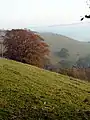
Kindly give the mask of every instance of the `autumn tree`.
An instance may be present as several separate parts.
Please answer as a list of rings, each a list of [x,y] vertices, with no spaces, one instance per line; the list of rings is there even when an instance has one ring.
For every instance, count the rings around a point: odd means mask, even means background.
[[[17,30],[13,29],[12,30],[8,30],[6,33],[5,39],[4,40],[4,44],[6,49],[5,56],[6,57],[10,59],[25,63],[37,66],[39,67],[43,67],[44,63],[44,59],[49,55],[49,46],[44,42],[43,38],[42,38],[37,34],[29,30],[15,29]]]

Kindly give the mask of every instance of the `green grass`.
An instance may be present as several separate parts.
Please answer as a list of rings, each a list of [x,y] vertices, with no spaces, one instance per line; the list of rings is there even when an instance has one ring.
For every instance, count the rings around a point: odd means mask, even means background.
[[[27,65],[13,61],[4,59],[0,59],[0,120],[50,120],[90,120],[90,83],[74,79],[72,80],[71,81],[69,77],[55,73],[43,70],[33,66]]]

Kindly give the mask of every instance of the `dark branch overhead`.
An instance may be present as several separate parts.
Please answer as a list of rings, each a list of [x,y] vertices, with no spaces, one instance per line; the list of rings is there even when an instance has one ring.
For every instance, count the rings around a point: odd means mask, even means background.
[[[85,15],[85,18],[90,18],[90,15]]]
[[[85,15],[85,17],[83,17],[82,16],[81,21],[85,19],[83,18],[90,18],[90,15]]]

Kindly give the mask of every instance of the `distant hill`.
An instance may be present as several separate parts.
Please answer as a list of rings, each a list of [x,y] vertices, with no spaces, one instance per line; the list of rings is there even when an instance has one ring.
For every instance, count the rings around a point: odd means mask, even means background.
[[[70,78],[66,76],[51,72],[43,70],[33,66],[9,60],[4,59],[0,59],[0,120],[90,120],[90,83],[74,79],[73,77],[71,81]]]
[[[45,32],[47,33],[40,33],[40,34],[45,40],[49,45],[50,47],[50,49],[52,53],[51,54],[52,60],[54,63],[59,61],[60,59],[61,58],[57,57],[55,53],[60,51],[62,47],[63,48],[67,48],[69,51],[70,55],[70,59],[74,61],[76,60],[77,55],[75,54],[79,53],[80,55],[78,56],[82,57],[87,55],[90,54],[90,43],[86,42],[81,42],[70,38],[59,34],[51,33]]]
[[[80,23],[66,24],[62,24],[47,26],[43,26],[39,27],[41,26],[37,27],[39,26],[35,27],[29,27],[31,28],[35,30],[35,31],[42,32],[48,32],[57,33],[62,35],[67,36],[73,39],[75,39],[79,41],[88,41],[86,42],[90,41],[90,22],[78,22]]]
[[[58,53],[61,49],[62,48],[67,48],[69,51],[70,55],[69,59],[73,61],[76,61],[77,55],[75,54],[79,53],[80,55],[80,57],[85,56],[89,54],[90,54],[90,43],[88,42],[81,42],[68,37],[62,35],[49,32],[45,32],[41,33],[33,31],[36,33],[41,35],[49,45],[50,46],[51,56],[52,63],[56,63],[60,61],[60,57],[57,56],[57,51]],[[6,32],[5,34],[6,31],[4,30],[0,30],[0,42],[3,41],[3,37],[1,36],[5,36]],[[0,43],[0,53],[1,55],[1,51],[2,47],[1,48],[2,43]],[[3,48],[4,50],[4,45]]]

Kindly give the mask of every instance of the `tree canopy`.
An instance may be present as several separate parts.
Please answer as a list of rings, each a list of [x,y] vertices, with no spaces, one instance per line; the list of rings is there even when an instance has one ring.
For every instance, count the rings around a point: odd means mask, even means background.
[[[62,48],[60,52],[59,51],[59,56],[62,58],[67,58],[69,55],[68,51],[69,52],[66,48],[65,48]]]
[[[77,67],[83,68],[87,68],[90,67],[90,55],[87,56],[82,58],[78,58],[80,59],[76,62]]]
[[[6,57],[13,60],[19,61],[25,63],[31,64],[39,67],[43,67],[44,63],[44,61],[45,57],[49,55],[49,50],[48,46],[49,47],[44,41],[42,37],[41,37],[37,34],[29,30],[15,29],[11,30],[10,31],[8,30],[5,37],[4,44],[6,48],[5,57]]]

